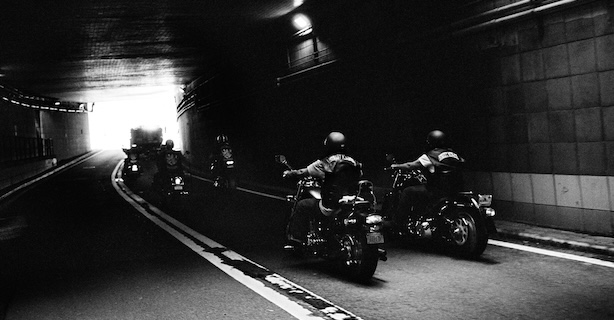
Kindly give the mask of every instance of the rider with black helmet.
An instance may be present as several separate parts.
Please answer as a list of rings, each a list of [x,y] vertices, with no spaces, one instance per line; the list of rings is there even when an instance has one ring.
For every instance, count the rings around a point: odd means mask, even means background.
[[[400,199],[397,213],[395,218],[395,222],[404,221],[404,217],[409,214],[414,218],[419,214],[424,211],[425,207],[429,200],[435,197],[440,197],[460,191],[463,187],[463,184],[461,171],[464,159],[451,149],[448,146],[446,135],[440,130],[433,130],[427,136],[427,143],[430,150],[423,154],[417,159],[413,161],[400,164],[392,164],[391,169],[413,170],[420,169],[427,178],[427,184],[411,186],[404,189]]]
[[[214,182],[214,186],[226,186],[234,189],[236,186],[235,166],[235,162],[233,154],[233,150],[230,144],[228,136],[224,134],[219,134],[216,138],[217,147],[215,152],[210,155],[210,167],[211,171],[216,177]]]
[[[183,174],[183,156],[180,151],[174,149],[174,141],[170,139],[166,140],[164,145],[162,145],[159,153],[157,159],[156,163],[158,171],[154,176],[154,184],[160,188],[164,188],[164,181],[167,181],[171,174]]]
[[[288,170],[283,173],[283,178],[296,177],[300,178],[310,176],[322,180],[323,182],[322,192],[323,196],[323,201],[313,198],[303,199],[298,202],[296,210],[293,212],[288,225],[288,243],[284,248],[288,250],[292,250],[305,243],[309,225],[310,218],[314,216],[330,216],[334,211],[335,201],[330,199],[324,195],[328,195],[334,194],[334,191],[326,190],[327,180],[335,179],[332,176],[339,164],[355,168],[359,175],[362,175],[361,164],[350,156],[346,154],[346,140],[344,135],[340,132],[331,132],[324,141],[324,148],[325,156],[321,159],[315,161],[306,167],[298,170]],[[327,204],[325,199],[329,199]]]

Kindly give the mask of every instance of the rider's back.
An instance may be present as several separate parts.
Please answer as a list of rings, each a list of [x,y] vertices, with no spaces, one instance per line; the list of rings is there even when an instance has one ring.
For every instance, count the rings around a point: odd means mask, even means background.
[[[339,199],[346,195],[353,195],[357,193],[358,189],[358,183],[361,177],[361,170],[360,165],[352,161],[342,160],[335,164],[331,172],[327,172],[322,187],[322,205],[327,208],[334,209],[339,207]]]

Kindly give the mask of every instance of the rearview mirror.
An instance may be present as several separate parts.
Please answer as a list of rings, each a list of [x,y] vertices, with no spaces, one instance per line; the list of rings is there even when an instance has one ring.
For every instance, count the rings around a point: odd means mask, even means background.
[[[386,161],[390,163],[395,163],[396,161],[395,155],[391,153],[390,154],[386,154]]]
[[[287,160],[285,156],[286,155],[275,155],[275,159],[277,163],[284,164],[284,165],[287,164]]]

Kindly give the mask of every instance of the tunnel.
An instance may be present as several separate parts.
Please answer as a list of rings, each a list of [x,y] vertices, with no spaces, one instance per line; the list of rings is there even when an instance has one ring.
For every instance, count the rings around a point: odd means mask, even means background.
[[[602,235],[614,236],[614,51],[613,2],[606,0],[575,0],[355,1],[287,0],[251,1],[67,1],[43,2],[10,0],[3,2],[0,19],[0,192],[6,193],[20,184],[75,158],[93,151],[88,120],[107,101],[144,97],[172,87],[178,140],[193,173],[205,172],[218,135],[226,134],[234,148],[239,185],[273,189],[293,187],[280,176],[283,170],[273,159],[281,153],[297,166],[304,166],[321,156],[323,139],[333,130],[346,134],[349,152],[363,163],[365,175],[381,190],[391,186],[385,154],[393,153],[405,162],[416,158],[426,150],[426,134],[436,129],[446,132],[455,150],[467,160],[465,179],[472,189],[492,194],[500,219]]]

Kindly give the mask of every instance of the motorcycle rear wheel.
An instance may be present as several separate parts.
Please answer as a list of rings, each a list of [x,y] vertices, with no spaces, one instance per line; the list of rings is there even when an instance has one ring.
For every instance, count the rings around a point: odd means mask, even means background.
[[[351,280],[359,282],[366,282],[370,280],[375,272],[379,259],[377,246],[373,245],[368,245],[366,242],[366,237],[349,234],[345,234],[341,240],[342,252],[339,262],[340,271],[347,275]]]
[[[450,238],[452,245],[456,247],[457,253],[463,257],[473,259],[478,257],[483,253],[487,246],[488,238],[484,223],[480,220],[473,217],[475,216],[465,210],[461,210],[456,212],[448,218],[453,222],[450,226]]]

